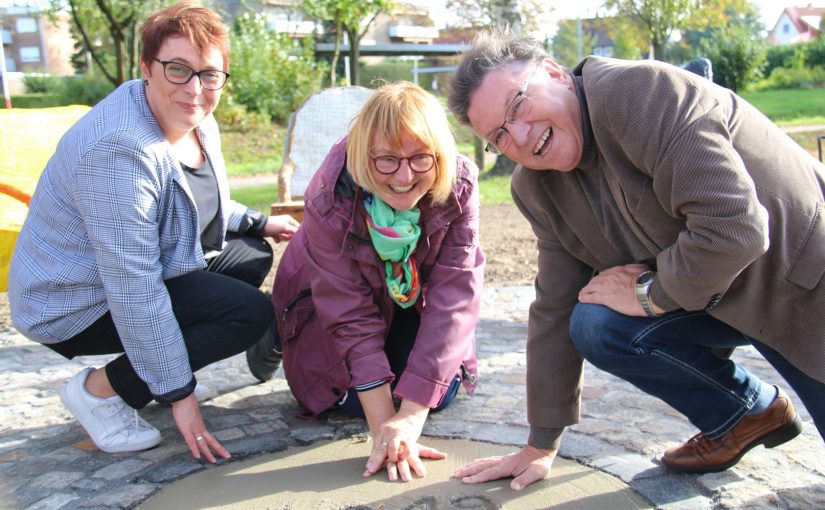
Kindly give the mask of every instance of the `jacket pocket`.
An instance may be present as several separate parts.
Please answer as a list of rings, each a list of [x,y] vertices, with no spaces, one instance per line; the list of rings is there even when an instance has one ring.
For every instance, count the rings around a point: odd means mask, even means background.
[[[786,275],[788,280],[808,290],[814,289],[820,282],[825,271],[825,252],[821,249],[825,242],[825,220],[823,220],[823,205],[819,204],[811,222],[811,226]]]
[[[304,325],[314,313],[314,307],[311,298],[311,289],[304,289],[298,293],[296,297],[281,310],[279,311],[280,337],[283,343],[296,336]]]
[[[286,378],[292,392],[299,404],[312,415],[316,415],[330,407],[343,396],[349,386],[350,378],[349,372],[344,362],[337,353],[332,339],[323,329],[317,316],[311,294],[308,289],[300,294],[279,313],[278,321],[283,350],[283,362]]]

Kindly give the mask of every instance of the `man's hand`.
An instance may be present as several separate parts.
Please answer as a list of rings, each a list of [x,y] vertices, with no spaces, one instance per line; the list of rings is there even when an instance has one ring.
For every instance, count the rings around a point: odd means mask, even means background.
[[[550,476],[552,464],[557,452],[553,450],[545,450],[529,446],[527,446],[518,452],[502,456],[477,459],[454,473],[453,477],[460,478],[462,482],[472,484],[485,482],[507,477],[513,477],[510,487],[514,490],[520,490],[537,481],[545,479]]]
[[[578,298],[581,303],[602,305],[622,314],[630,316],[647,317],[635,295],[636,278],[645,271],[651,270],[648,266],[640,264],[629,264],[622,266],[616,266],[600,272],[590,280],[586,286],[581,289]],[[658,314],[665,313],[662,309],[653,304],[654,311]]]

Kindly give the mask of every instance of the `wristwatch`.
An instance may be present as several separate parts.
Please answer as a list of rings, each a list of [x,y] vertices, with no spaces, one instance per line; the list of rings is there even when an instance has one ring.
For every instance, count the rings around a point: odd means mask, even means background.
[[[649,294],[650,292],[650,287],[655,279],[656,273],[653,271],[646,271],[637,276],[635,287],[635,294],[638,301],[645,313],[647,317],[658,317],[660,314],[655,313],[653,309]]]

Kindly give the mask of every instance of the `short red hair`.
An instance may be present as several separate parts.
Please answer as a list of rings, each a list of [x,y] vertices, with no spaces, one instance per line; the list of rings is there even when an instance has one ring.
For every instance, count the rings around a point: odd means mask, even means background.
[[[175,5],[156,11],[149,16],[142,28],[142,61],[148,65],[156,58],[160,48],[167,38],[181,36],[186,37],[198,51],[204,57],[211,49],[216,48],[220,52],[223,59],[223,70],[227,71],[229,67],[230,45],[229,36],[220,16],[215,12],[193,1],[184,1]]]

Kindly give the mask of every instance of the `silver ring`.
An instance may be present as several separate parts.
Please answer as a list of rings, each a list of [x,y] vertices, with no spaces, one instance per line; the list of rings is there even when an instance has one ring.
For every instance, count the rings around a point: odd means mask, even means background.
[[[204,438],[203,436],[197,436],[196,438],[196,442],[199,442],[205,439]]]

